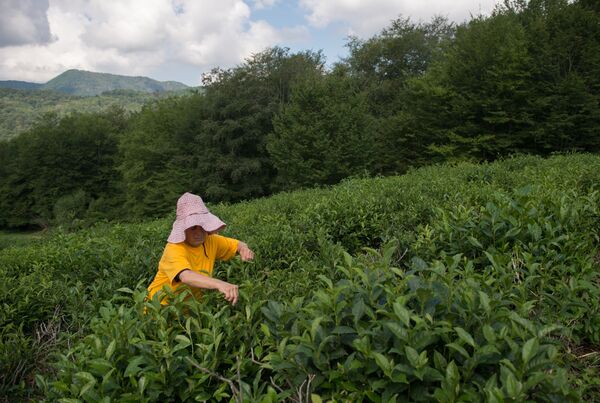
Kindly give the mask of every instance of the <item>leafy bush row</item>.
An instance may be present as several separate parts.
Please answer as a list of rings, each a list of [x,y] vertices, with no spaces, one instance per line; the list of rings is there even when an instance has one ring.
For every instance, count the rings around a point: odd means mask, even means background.
[[[416,399],[417,394],[439,400],[578,399],[569,390],[564,344],[598,344],[598,285],[596,252],[598,195],[593,191],[600,175],[598,156],[574,155],[549,158],[519,157],[493,164],[429,167],[401,177],[350,180],[332,188],[289,193],[245,203],[212,206],[215,213],[231,225],[226,234],[246,240],[256,250],[257,260],[249,265],[236,261],[221,265],[220,274],[241,285],[244,297],[238,307],[229,307],[214,294],[199,303],[179,301],[177,306],[163,309],[143,300],[144,289],[153,276],[172,218],[144,224],[103,226],[75,234],[58,236],[37,248],[8,249],[0,252],[0,313],[2,372],[0,394],[24,397],[34,392],[33,377],[37,372],[38,392],[54,399],[65,397],[89,401],[114,400],[225,399],[242,396],[251,401],[300,400],[312,394],[335,399]],[[62,352],[53,372],[47,368],[49,350]],[[41,328],[55,329],[55,335],[36,336]],[[218,351],[203,351],[219,337]],[[133,298],[128,297],[122,287],[134,290]],[[532,359],[540,364],[524,369]],[[365,246],[382,253],[365,252]],[[583,384],[583,393],[593,389]],[[427,333],[432,339],[423,345]]]

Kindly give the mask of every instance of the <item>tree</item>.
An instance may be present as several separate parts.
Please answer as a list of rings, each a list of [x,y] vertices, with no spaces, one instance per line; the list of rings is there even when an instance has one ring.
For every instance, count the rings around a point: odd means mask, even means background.
[[[429,23],[413,23],[409,19],[399,18],[395,20],[379,34],[366,40],[352,38],[348,44],[350,55],[345,61],[347,73],[359,82],[361,88],[365,93],[370,113],[377,120],[373,125],[371,144],[376,148],[378,157],[371,168],[373,173],[389,174],[405,172],[410,166],[421,165],[429,162],[429,157],[424,151],[427,140],[421,133],[410,129],[410,122],[414,116],[409,103],[414,101],[408,98],[409,83],[423,76],[434,62],[440,59],[448,42],[454,37],[455,27],[445,19],[437,17],[432,19]]]
[[[119,175],[115,168],[116,163],[118,135],[125,129],[126,119],[122,110],[116,109],[102,114],[75,114],[59,120],[55,115],[47,115],[34,129],[19,136],[9,142],[2,157],[7,159],[1,187],[3,191],[0,200],[2,215],[0,222],[7,226],[14,227],[45,226],[52,222],[55,203],[62,197],[83,190],[91,200],[102,198],[112,200],[105,206],[116,210],[120,204],[118,191],[120,182]]]
[[[372,118],[369,114],[365,94],[360,92],[355,81],[347,77],[332,74],[322,79],[305,81],[293,91],[291,101],[274,119],[274,129],[268,140],[267,148],[278,173],[278,182],[282,188],[290,189],[307,186],[336,183],[346,177],[369,171],[374,164],[375,139],[372,132]]]
[[[288,49],[272,48],[251,57],[238,67],[227,70],[215,69],[205,77],[203,92],[191,96],[165,100],[146,107],[134,119],[131,130],[123,139],[120,146],[122,158],[120,169],[123,175],[129,209],[139,216],[163,214],[171,209],[178,195],[186,191],[197,192],[212,202],[241,200],[266,195],[274,190],[275,170],[266,149],[266,135],[272,131],[272,118],[288,100],[291,89],[298,80],[321,75],[324,64],[321,53],[307,52],[291,54]]]

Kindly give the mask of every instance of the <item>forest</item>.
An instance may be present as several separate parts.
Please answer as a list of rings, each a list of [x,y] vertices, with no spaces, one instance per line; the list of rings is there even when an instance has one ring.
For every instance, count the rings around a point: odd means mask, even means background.
[[[204,91],[181,97],[172,97],[148,103],[138,112],[130,113],[116,107],[102,112],[43,116],[32,129],[0,145],[0,229],[37,229],[57,225],[82,225],[99,220],[126,219],[163,216],[183,191],[198,192],[211,202],[233,202],[261,197],[282,191],[335,184],[344,178],[400,174],[416,167],[443,162],[488,161],[516,153],[542,155],[573,151],[598,152],[600,145],[600,5],[594,0],[521,0],[504,2],[490,17],[476,17],[458,26],[440,17],[421,23],[400,16],[378,34],[368,39],[348,38],[349,56],[328,68],[320,51],[291,52],[277,47],[264,50],[232,69],[216,68],[204,77]]]

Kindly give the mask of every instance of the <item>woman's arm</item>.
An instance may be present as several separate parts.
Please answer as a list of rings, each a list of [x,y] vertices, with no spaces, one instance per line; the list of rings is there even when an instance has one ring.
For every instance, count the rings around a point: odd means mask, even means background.
[[[238,299],[238,286],[218,279],[202,275],[188,269],[186,269],[179,273],[179,279],[183,283],[193,287],[205,289],[215,289],[222,293],[227,301],[235,305]]]

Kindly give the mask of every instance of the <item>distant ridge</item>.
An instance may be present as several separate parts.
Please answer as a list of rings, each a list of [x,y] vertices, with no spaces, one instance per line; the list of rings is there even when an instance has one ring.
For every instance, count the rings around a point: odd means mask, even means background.
[[[173,81],[162,82],[145,77],[134,77],[110,74],[106,73],[98,73],[73,69],[66,71],[39,87],[39,89],[55,91],[73,95],[86,96],[93,96],[103,94],[101,93],[117,90],[127,90],[141,92],[158,93],[162,92],[183,90],[189,88],[184,84]]]
[[[37,90],[41,88],[44,84],[21,81],[11,80],[1,81],[0,79],[0,88],[6,88],[24,90]]]

